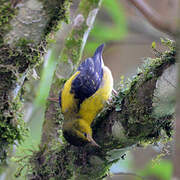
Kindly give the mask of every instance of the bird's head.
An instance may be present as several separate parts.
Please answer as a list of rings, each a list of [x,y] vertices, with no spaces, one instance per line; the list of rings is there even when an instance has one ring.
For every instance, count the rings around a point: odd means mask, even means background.
[[[92,135],[92,130],[90,126],[82,119],[78,119],[76,120],[64,122],[63,127],[63,134],[66,140],[71,144],[77,146],[82,146],[88,143],[92,144],[94,146],[98,146],[99,148],[99,145],[93,140]]]

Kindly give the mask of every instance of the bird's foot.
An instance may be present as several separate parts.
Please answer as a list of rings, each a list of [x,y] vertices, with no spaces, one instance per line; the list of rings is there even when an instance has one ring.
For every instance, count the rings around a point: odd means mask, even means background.
[[[113,96],[108,99],[107,104],[109,105],[113,104],[114,97],[117,97],[118,96],[118,92],[116,90],[112,89],[112,93],[114,96],[113,98]]]

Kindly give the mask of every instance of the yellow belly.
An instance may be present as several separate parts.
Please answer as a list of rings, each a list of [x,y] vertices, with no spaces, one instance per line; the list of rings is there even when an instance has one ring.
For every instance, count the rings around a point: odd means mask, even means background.
[[[65,84],[61,95],[61,103],[62,113],[63,113],[65,117],[65,121],[71,120],[75,119],[80,118],[86,121],[87,124],[91,125],[92,122],[96,116],[103,108],[106,102],[109,98],[111,94],[113,87],[113,80],[112,75],[109,69],[105,66],[103,68],[103,79],[101,84],[98,90],[90,97],[84,100],[80,106],[79,112],[78,110],[77,101],[74,97],[74,94],[70,93],[71,89],[71,83],[80,72],[79,71],[74,74]]]

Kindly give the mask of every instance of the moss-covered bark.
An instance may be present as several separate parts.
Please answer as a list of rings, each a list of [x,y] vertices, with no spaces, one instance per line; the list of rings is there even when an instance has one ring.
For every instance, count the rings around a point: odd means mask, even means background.
[[[170,138],[173,132],[173,126],[175,105],[175,101],[173,101],[173,111],[168,111],[164,113],[156,115],[154,113],[155,108],[159,107],[162,108],[161,103],[155,105],[155,92],[158,88],[157,83],[163,75],[165,71],[174,66],[175,60],[175,45],[170,41],[164,41],[165,44],[169,46],[169,50],[162,53],[158,51],[156,59],[147,58],[143,66],[127,85],[126,82],[124,88],[120,88],[118,92],[118,96],[113,97],[113,102],[104,109],[96,119],[93,125],[93,134],[95,139],[101,148],[94,147],[87,145],[84,147],[77,147],[70,145],[57,143],[48,148],[44,147],[39,151],[33,153],[33,156],[27,159],[28,170],[29,179],[47,180],[51,178],[60,180],[61,179],[76,179],[80,180],[89,179],[102,179],[108,174],[110,166],[115,162],[120,159],[124,152],[134,146],[157,142],[162,137],[166,139]],[[163,94],[164,97],[171,95],[169,94]],[[175,89],[172,89],[173,92],[175,97]],[[175,81],[168,84],[171,86]]]
[[[119,96],[115,100],[115,104],[111,110],[105,112],[106,121],[101,121],[104,115],[101,115],[97,120],[97,124],[95,124],[94,128],[98,133],[97,138],[101,139],[103,133],[103,136],[107,135],[107,142],[108,150],[111,145],[113,150],[114,147],[125,148],[133,144],[140,143],[149,143],[158,140],[161,136],[163,130],[167,136],[167,137],[171,137],[173,128],[173,123],[175,107],[175,88],[172,89],[174,98],[173,101],[173,111],[164,113],[156,114],[154,112],[156,107],[155,104],[155,98],[157,98],[159,102],[162,98],[166,98],[171,94],[163,94],[163,97],[155,97],[155,91],[158,87],[157,82],[161,76],[162,76],[166,69],[173,65],[175,62],[175,50],[174,43],[169,46],[170,50],[162,53],[157,54],[158,57],[154,59],[147,58],[142,68],[138,70],[139,72],[132,79],[125,88],[120,89]],[[161,103],[158,105],[161,110],[164,107]],[[163,42],[168,44],[172,42],[171,41]],[[116,133],[117,131],[121,131],[121,134]],[[104,140],[102,144],[107,143]]]
[[[67,21],[68,17],[68,13],[69,1],[64,0],[44,1],[39,1],[33,0],[23,1],[20,6],[14,8],[10,2],[11,1],[0,0],[0,164],[5,162],[7,154],[7,150],[9,146],[15,143],[15,141],[22,141],[24,134],[26,134],[27,129],[24,124],[22,116],[21,108],[22,104],[20,99],[23,95],[21,90],[28,71],[34,67],[41,62],[41,57],[44,53],[52,33],[53,33],[58,29],[59,25],[62,21]]]

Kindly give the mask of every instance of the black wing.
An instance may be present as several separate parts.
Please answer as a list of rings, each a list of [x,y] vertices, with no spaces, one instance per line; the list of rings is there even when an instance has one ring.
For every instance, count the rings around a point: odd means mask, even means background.
[[[93,95],[98,89],[102,81],[103,73],[102,64],[103,66],[102,56],[102,52],[104,45],[104,44],[100,46],[99,46],[96,51],[93,57],[91,58],[86,59],[84,62],[82,62],[78,68],[78,72],[79,70],[80,72],[74,80],[73,80],[71,89],[71,93],[75,94],[75,98],[79,100],[79,105],[87,98]]]

